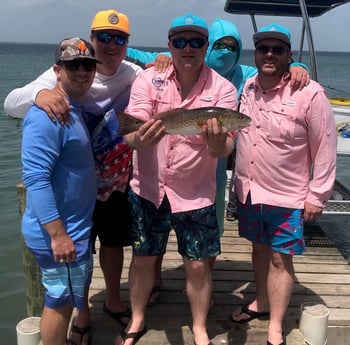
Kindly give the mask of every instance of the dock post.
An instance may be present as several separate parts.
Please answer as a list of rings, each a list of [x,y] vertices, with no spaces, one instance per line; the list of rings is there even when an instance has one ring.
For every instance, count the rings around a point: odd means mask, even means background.
[[[18,323],[16,327],[17,337],[17,345],[37,345],[41,344],[40,329],[40,322],[41,318],[39,317],[29,317],[25,319],[24,319]]]
[[[319,345],[327,345],[327,336],[329,313],[329,309],[323,304],[312,302],[305,302],[300,306],[301,314],[299,328],[302,333],[303,333],[306,344]]]
[[[44,289],[41,282],[41,274],[40,269],[33,255],[27,247],[24,242],[23,236],[22,239],[23,259],[25,278],[26,302],[26,308],[28,316],[41,316],[42,311],[44,303]],[[20,216],[21,218],[25,210],[26,198],[25,187],[23,183],[19,182],[16,186],[17,190],[17,196],[19,204],[19,210]]]

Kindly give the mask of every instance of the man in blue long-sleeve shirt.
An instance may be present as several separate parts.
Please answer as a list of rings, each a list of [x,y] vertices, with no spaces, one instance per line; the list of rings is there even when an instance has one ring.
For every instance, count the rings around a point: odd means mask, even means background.
[[[74,307],[80,309],[84,308],[84,297],[91,279],[92,269],[92,252],[90,242],[90,232],[96,195],[96,178],[90,137],[83,118],[83,112],[79,102],[92,85],[98,61],[94,57],[94,51],[91,44],[77,37],[64,40],[58,45],[55,56],[54,71],[57,77],[56,90],[69,99],[70,107],[70,118],[68,124],[64,125],[51,121],[46,112],[34,105],[30,108],[24,120],[22,149],[23,181],[27,189],[26,207],[22,222],[22,230],[26,244],[36,257],[42,273],[42,280],[45,290],[45,303],[40,324],[40,331],[43,344],[61,345],[66,343],[69,321]]]

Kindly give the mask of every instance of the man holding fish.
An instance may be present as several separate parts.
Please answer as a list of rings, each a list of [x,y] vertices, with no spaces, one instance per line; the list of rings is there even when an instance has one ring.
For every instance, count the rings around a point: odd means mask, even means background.
[[[231,153],[233,145],[233,135],[213,116],[201,123],[200,134],[185,135],[177,134],[166,134],[169,129],[168,115],[162,122],[162,117],[157,118],[156,114],[169,112],[186,118],[186,113],[192,116],[199,111],[195,108],[206,108],[204,112],[218,111],[209,107],[236,109],[238,104],[234,86],[205,65],[204,59],[208,45],[208,27],[203,19],[192,14],[187,14],[173,20],[168,33],[168,45],[173,58],[173,66],[165,73],[157,73],[151,68],[141,73],[136,79],[132,87],[129,104],[125,112],[142,121],[146,121],[139,129],[125,136],[125,141],[136,151],[133,174],[130,183],[129,201],[131,207],[133,256],[130,269],[129,278],[132,319],[128,326],[115,340],[115,345],[133,345],[148,331],[145,324],[145,311],[154,280],[154,264],[158,256],[164,254],[170,229],[175,229],[178,241],[178,250],[183,258],[186,274],[186,292],[190,302],[193,321],[192,329],[195,345],[212,345],[206,330],[206,321],[210,298],[212,282],[209,259],[220,254],[220,238],[215,209],[216,179],[217,158]]]

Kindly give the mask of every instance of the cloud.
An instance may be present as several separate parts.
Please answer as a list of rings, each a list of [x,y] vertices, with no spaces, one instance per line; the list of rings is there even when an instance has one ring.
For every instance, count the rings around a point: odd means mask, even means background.
[[[79,1],[75,0],[1,0],[0,5],[1,20],[0,25],[0,41],[51,43],[56,43],[65,37],[78,35],[85,38],[89,38],[90,22],[97,11],[107,9],[114,8],[127,14],[130,19],[132,35],[130,41],[130,45],[143,46],[166,46],[168,28],[173,18],[190,11],[205,18],[209,24],[212,20],[218,17],[233,21],[240,31],[244,48],[252,48],[252,27],[249,16],[228,14],[224,12],[225,0],[186,0],[181,1],[171,0],[106,0],[102,1],[90,0]],[[348,22],[350,15],[350,3],[339,7],[319,18],[311,18],[316,49],[329,50],[350,51],[350,46],[343,43],[347,41],[347,31],[343,27],[349,27]],[[298,48],[301,22],[299,19],[292,19],[257,16],[257,22],[258,26],[277,21],[289,27],[292,33],[294,45],[294,49]]]
[[[14,10],[18,8],[21,9],[31,8],[34,6],[41,5],[41,4],[45,5],[49,3],[54,4],[55,0],[21,0],[2,0],[0,7],[0,9],[14,9]]]

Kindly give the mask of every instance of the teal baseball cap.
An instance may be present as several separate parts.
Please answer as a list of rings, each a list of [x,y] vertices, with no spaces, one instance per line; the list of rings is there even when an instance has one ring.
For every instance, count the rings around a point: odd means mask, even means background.
[[[281,41],[285,43],[289,46],[290,49],[291,45],[291,36],[290,32],[287,28],[282,26],[278,24],[273,23],[266,26],[261,27],[253,36],[253,39],[255,46],[262,40],[267,39],[276,39]]]
[[[197,32],[207,37],[209,36],[208,27],[206,21],[202,18],[194,15],[190,13],[188,13],[183,16],[177,17],[172,21],[170,28],[168,32],[168,37],[169,37],[174,34],[181,32],[188,31],[192,31]]]

